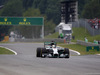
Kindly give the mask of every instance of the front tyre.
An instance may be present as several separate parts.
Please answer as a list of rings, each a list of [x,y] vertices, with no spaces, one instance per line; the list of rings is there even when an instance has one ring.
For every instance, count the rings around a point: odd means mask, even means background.
[[[41,53],[41,48],[37,48],[36,57],[41,57],[42,56]]]
[[[46,48],[41,48],[41,57],[44,58],[47,56],[47,52]]]
[[[69,58],[70,57],[70,53],[68,48],[65,48],[64,50],[65,58]]]

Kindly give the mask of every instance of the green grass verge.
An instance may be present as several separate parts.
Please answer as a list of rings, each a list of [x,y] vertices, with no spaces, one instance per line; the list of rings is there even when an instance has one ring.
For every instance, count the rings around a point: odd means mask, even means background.
[[[50,35],[45,36],[44,38],[58,38],[59,33],[57,32],[55,33],[54,33]]]
[[[87,30],[85,28],[81,27],[79,28],[75,28],[71,29],[73,30],[73,32],[72,36],[75,36],[75,40],[72,40],[72,42],[77,42],[77,40],[83,40],[84,42],[84,39],[86,36],[89,42],[93,42],[95,40],[100,40],[100,35],[95,36],[91,36]],[[50,35],[44,37],[46,38],[58,38],[59,33],[57,32]]]
[[[100,40],[100,35],[95,36],[91,36],[88,31],[84,28],[80,27],[82,28],[73,28],[73,34],[71,35],[75,36],[75,40],[72,40],[72,42],[76,42],[78,40],[83,40],[84,42],[84,39],[86,36],[89,42],[93,42],[95,40]]]
[[[90,35],[87,30],[84,30],[86,29],[81,27],[79,28],[73,28],[73,34],[71,35],[75,36],[75,40],[71,40],[73,41],[80,40],[78,39],[83,40],[84,40],[85,35],[86,37],[90,37]],[[59,33],[57,32],[55,33],[54,33],[50,35],[45,36],[45,38],[58,38]]]
[[[90,37],[91,37],[91,36],[85,28],[79,27],[81,28],[73,28],[73,32],[72,36],[75,36],[75,40],[72,40],[72,42],[76,42],[78,40],[84,40],[85,37],[88,37],[86,38]]]
[[[68,44],[70,45],[62,44],[63,45],[59,44],[59,46],[66,48],[67,48],[77,51],[81,53],[81,55],[89,55],[100,54],[100,51],[93,50],[89,50],[89,52],[86,51],[86,46],[84,46],[76,44]]]
[[[87,38],[89,42],[93,42],[95,40],[99,41],[98,40],[100,41],[100,35],[95,35],[97,36],[93,36],[87,37]]]
[[[15,54],[7,49],[0,47],[0,54]]]

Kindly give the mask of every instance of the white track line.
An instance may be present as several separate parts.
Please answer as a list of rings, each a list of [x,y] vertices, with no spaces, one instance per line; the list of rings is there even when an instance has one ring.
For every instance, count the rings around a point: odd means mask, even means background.
[[[81,55],[79,52],[71,49],[68,49],[71,51],[78,54],[79,55]],[[61,47],[61,48],[63,47],[59,46],[57,47]]]
[[[13,50],[6,47],[0,46],[0,47],[8,49],[10,51],[12,51],[16,56],[17,54],[18,53]]]
[[[70,49],[70,51],[77,53],[78,55],[82,55],[77,51],[75,51]]]

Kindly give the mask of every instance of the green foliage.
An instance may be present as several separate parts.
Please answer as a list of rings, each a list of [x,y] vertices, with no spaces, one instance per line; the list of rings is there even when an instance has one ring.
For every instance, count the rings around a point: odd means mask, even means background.
[[[0,41],[2,41],[5,35],[6,37],[9,33],[9,29],[13,26],[8,26],[0,25]],[[4,34],[3,36],[1,35]]]
[[[34,0],[33,5],[34,8],[36,8],[40,9],[41,13],[44,14],[45,14],[45,11],[47,7],[47,1],[49,0]]]
[[[50,21],[47,20],[45,16],[46,15],[41,16],[43,15],[41,14],[39,9],[29,8],[30,9],[26,10],[27,11],[23,13],[23,16],[32,17],[40,17],[44,17],[44,20],[45,24],[44,22],[45,28],[45,35],[46,35],[53,32],[55,27],[55,25],[52,20]],[[34,26],[34,28],[35,28],[35,27]]]
[[[9,0],[7,4],[6,3],[4,7],[1,11],[1,14],[0,15],[5,16],[22,16],[23,9],[22,2],[21,0]]]
[[[35,38],[39,38],[41,34],[40,31],[41,33],[41,27],[35,26],[26,26],[22,25],[24,26],[17,26],[12,29],[13,31],[16,30],[17,32],[18,33],[22,35],[24,37],[30,39]]]
[[[21,0],[14,0],[16,1],[12,0],[4,0],[3,2],[4,6],[0,11],[0,16],[22,16],[23,9],[22,2]],[[3,34],[8,35],[10,33],[8,33],[10,28],[13,26],[6,26],[2,25],[4,26],[0,26],[0,34]],[[0,40],[2,40],[3,36],[0,35]],[[6,1],[7,3],[5,3]],[[8,1],[9,2],[7,2],[7,1]]]
[[[40,34],[41,31],[41,27],[37,26],[17,26],[16,28],[17,32],[21,32],[19,33],[26,38],[36,38],[40,37],[41,33]],[[39,9],[29,8],[23,13],[23,16],[28,17],[42,17],[42,16]],[[38,34],[37,35],[37,33],[38,33]]]
[[[27,10],[29,8],[31,8],[34,0],[23,0],[23,7]]]
[[[47,16],[47,20],[51,20],[55,23],[58,24],[60,21],[60,1],[62,0],[34,0],[33,3],[33,7],[35,8],[39,8],[41,13],[41,14],[45,14]]]
[[[56,25],[58,25],[60,22],[60,17],[61,19],[60,14],[61,13],[60,10],[61,12],[60,7],[60,2],[65,0],[0,0],[0,5],[4,5],[5,6],[1,9],[0,10],[0,16],[18,16],[33,17],[42,17],[42,16],[46,18],[44,18],[45,24],[45,28],[48,28],[46,29],[45,30],[45,35],[46,35],[53,32]],[[80,17],[87,18],[92,18],[96,17],[100,18],[100,0],[78,0],[79,2],[79,13]],[[4,30],[0,30],[2,34],[2,32]],[[5,29],[8,30],[9,30],[9,28]]]
[[[52,34],[54,31],[55,25],[52,20],[50,21],[45,20],[45,35]]]
[[[5,4],[5,2],[9,1],[7,0],[0,0],[0,6]]]
[[[39,9],[29,8],[28,7],[28,11],[27,9],[23,14],[23,16],[28,17],[41,17],[42,16]]]
[[[60,7],[60,2],[65,0],[0,0],[0,5],[4,4],[4,8],[1,10],[0,11],[1,14],[0,15],[5,16],[22,16],[22,12],[23,13],[25,12],[22,10],[26,10],[25,11],[30,8],[39,9],[41,14],[43,15],[44,13],[47,17],[47,20],[51,20],[56,24],[58,24],[60,21],[60,12],[61,14],[60,10],[61,12]],[[100,0],[78,0],[79,4],[78,2],[79,6],[79,16],[81,17],[88,18],[92,18],[100,16],[100,9],[99,11],[100,7]]]
[[[48,29],[45,29],[45,35],[46,35],[53,32],[56,25],[55,26],[54,22],[57,23],[58,19],[57,21],[58,17],[56,16],[54,16],[60,11],[55,11],[57,7],[57,10],[58,10],[56,3],[56,2],[57,1],[58,4],[58,1],[57,0],[56,1],[51,0],[53,1],[43,0],[9,0],[7,1],[9,2],[5,3],[4,8],[3,7],[0,11],[0,15],[3,16],[17,16],[32,17],[44,17],[45,27],[46,28]],[[10,31],[15,29],[18,31],[16,32],[21,32],[23,36],[26,36],[25,32],[26,33],[28,34],[29,33],[23,29],[25,29],[25,28],[26,27],[26,28],[26,30],[30,30],[29,35],[31,32],[35,32],[35,30],[38,30],[38,28],[36,27],[31,28],[33,27],[27,27],[25,26],[25,27],[24,26],[18,27],[15,26],[14,28],[10,29]],[[50,8],[50,10],[48,13],[47,6],[49,10]],[[40,29],[41,30],[39,26],[39,28],[40,33],[41,32]],[[31,36],[28,38],[33,37],[33,35]],[[49,7],[52,6],[52,8]],[[34,31],[32,31],[33,28]],[[53,13],[52,11],[53,9]],[[49,14],[50,12],[50,16]],[[6,30],[8,30],[7,28]]]
[[[79,4],[78,10],[79,9],[78,12],[80,17],[81,17],[81,12],[83,11],[84,8],[84,5],[86,5],[87,4],[87,1],[90,1],[90,0],[78,0],[78,4]],[[88,2],[89,3],[89,2]]]
[[[34,8],[28,8],[28,10],[25,11],[23,14],[23,16],[25,16],[25,17],[44,17],[44,22],[46,23],[44,25],[45,25],[45,35],[46,35],[53,32],[54,31],[55,25],[52,21],[47,21],[46,17],[44,15],[42,16],[42,14],[41,14],[39,9],[34,9]],[[41,27],[37,27],[36,25],[35,27],[22,26],[19,28],[20,30],[19,30],[23,36],[25,36],[26,38],[36,38],[36,35],[38,35],[38,36],[42,34],[40,32],[41,32]],[[36,33],[36,32],[38,32]],[[18,30],[18,29],[17,29]],[[37,34],[38,33],[38,34]],[[29,35],[28,35],[29,34]]]
[[[99,3],[100,0],[92,0],[90,3],[86,4],[82,13],[82,17],[89,19],[92,18],[96,18],[94,17],[99,18],[100,18],[100,9],[99,11],[100,7],[100,1]]]
[[[60,1],[56,0],[49,0],[47,1],[48,5],[46,9],[45,13],[48,17],[47,18],[48,20],[52,19],[54,23],[58,24],[60,21],[60,12],[61,14],[60,9]]]

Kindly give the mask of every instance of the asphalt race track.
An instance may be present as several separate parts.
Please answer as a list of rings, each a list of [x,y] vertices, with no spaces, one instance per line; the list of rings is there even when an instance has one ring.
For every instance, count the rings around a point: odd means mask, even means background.
[[[78,56],[74,55],[73,51],[72,53],[71,51],[71,55],[69,59],[61,58],[36,58],[36,48],[39,47],[43,47],[43,44],[41,43],[10,43],[6,44],[0,44],[0,46],[2,46],[7,47],[17,52],[19,54],[17,55],[0,55],[0,75],[100,75],[100,56],[98,55],[94,55]]]

